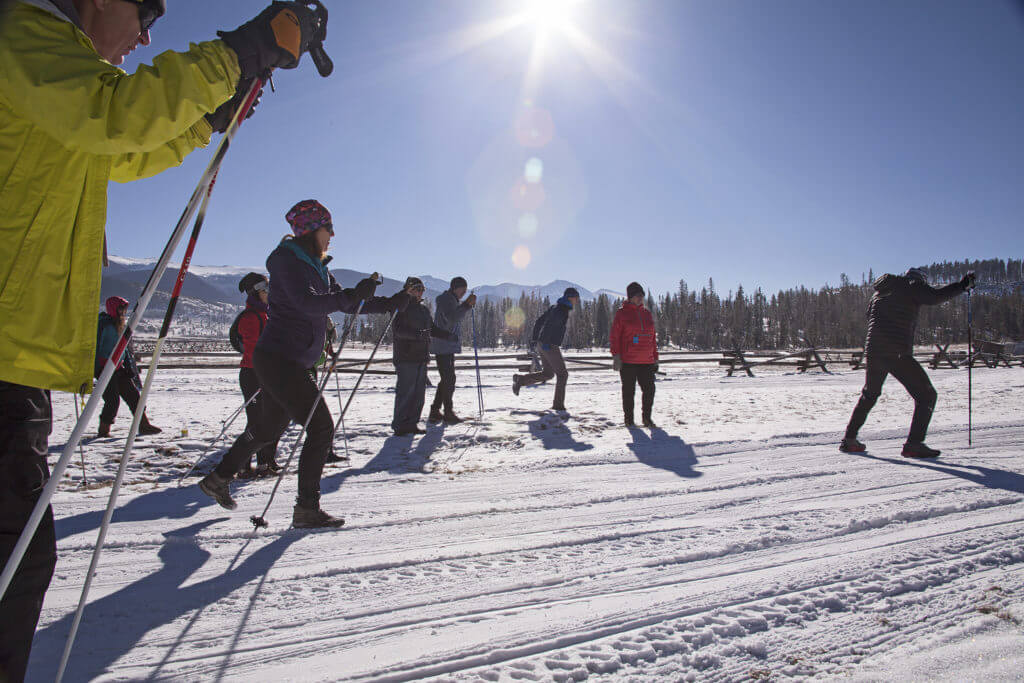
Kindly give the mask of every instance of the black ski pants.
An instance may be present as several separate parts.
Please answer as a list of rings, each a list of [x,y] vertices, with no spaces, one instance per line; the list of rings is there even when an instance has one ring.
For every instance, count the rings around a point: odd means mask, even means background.
[[[49,391],[0,381],[0,567],[5,567],[49,476],[47,460],[48,438],[51,427],[51,405]],[[51,580],[56,562],[56,541],[52,508],[48,507],[8,589],[0,602],[0,681],[20,681],[24,679],[33,638],[46,591]]]
[[[253,368],[240,368],[239,375],[239,383],[245,402],[260,390],[259,381]],[[264,419],[263,414],[264,408],[267,403],[262,393],[246,405],[247,422],[246,431],[250,431],[258,423]],[[276,439],[259,449],[257,453],[257,465],[267,465],[276,462],[276,454],[281,433]],[[249,466],[250,462],[243,462],[241,466],[243,470]]]
[[[440,378],[432,405],[432,410],[439,410],[443,409],[445,413],[450,414],[454,412],[453,405],[453,397],[456,386],[455,359],[455,354],[436,354],[435,358]]]
[[[846,438],[855,439],[879,396],[886,378],[890,374],[901,383],[914,399],[915,405],[910,431],[907,441],[911,443],[920,443],[924,441],[936,401],[937,395],[925,370],[910,354],[898,356],[869,356],[867,360],[866,379],[860,398],[854,410],[846,431]]]
[[[320,498],[320,481],[326,457],[332,446],[335,424],[324,400],[318,400],[319,388],[307,369],[285,357],[256,348],[253,357],[254,370],[262,391],[261,396],[264,406],[259,420],[254,424],[250,422],[245,431],[237,439],[216,469],[219,476],[229,480],[258,450],[275,442],[291,420],[304,425],[316,401],[316,408],[308,425],[298,465],[298,505],[307,508],[318,508]]]
[[[538,351],[542,362],[542,371],[520,376],[520,386],[527,386],[547,381],[554,377],[556,382],[553,407],[560,409],[564,408],[567,380],[569,375],[559,346],[552,346],[546,349],[542,347]]]
[[[113,424],[115,420],[122,398],[134,415],[140,399],[140,392],[133,375],[123,368],[118,368],[114,373],[103,395],[104,404],[100,416],[100,423]]]
[[[623,363],[620,372],[622,384],[622,396],[624,416],[628,421],[634,421],[635,388],[638,382],[640,386],[642,395],[642,415],[644,419],[650,419],[655,395],[655,364],[639,364]]]
[[[398,362],[395,363],[397,379],[392,427],[395,432],[409,431],[416,427],[420,419],[425,400],[427,372],[427,362]]]

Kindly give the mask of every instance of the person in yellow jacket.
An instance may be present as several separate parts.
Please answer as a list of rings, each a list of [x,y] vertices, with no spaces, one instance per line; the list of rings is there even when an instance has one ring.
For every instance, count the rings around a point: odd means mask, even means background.
[[[0,5],[0,380],[0,567],[5,565],[50,473],[46,459],[51,416],[49,390],[74,391],[91,380],[96,342],[94,314],[99,302],[108,180],[123,182],[151,176],[179,164],[192,150],[208,145],[214,131],[224,132],[251,80],[277,67],[294,68],[316,33],[317,17],[304,3],[274,2],[255,19],[213,41],[192,44],[187,52],[165,52],[130,75],[117,67],[134,48],[149,44],[149,30],[165,10],[165,0],[13,0]],[[49,508],[0,604],[0,681],[23,681],[40,608],[57,559],[52,512]]]

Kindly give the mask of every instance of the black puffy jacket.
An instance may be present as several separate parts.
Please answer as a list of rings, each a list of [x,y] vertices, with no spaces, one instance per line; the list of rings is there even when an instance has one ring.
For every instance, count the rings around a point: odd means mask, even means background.
[[[394,340],[393,349],[393,363],[409,362],[424,363],[429,362],[429,345],[431,337],[442,339],[451,339],[453,335],[434,324],[430,311],[422,302],[412,301],[404,311],[400,311],[396,316],[393,323]]]
[[[937,289],[919,280],[913,280],[901,275],[884,274],[872,283],[875,291],[868,308],[869,319],[865,350],[866,356],[895,356],[912,354],[919,308],[923,305],[936,305],[951,299],[965,291],[964,285],[959,282]]]
[[[547,347],[560,346],[563,342],[567,326],[569,314],[572,308],[571,302],[567,298],[563,297],[536,320],[531,337],[531,345],[539,342]]]

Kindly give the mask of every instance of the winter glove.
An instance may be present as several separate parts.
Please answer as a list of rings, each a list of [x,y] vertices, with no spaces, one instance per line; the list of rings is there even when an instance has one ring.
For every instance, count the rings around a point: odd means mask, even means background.
[[[233,31],[218,31],[218,35],[237,55],[242,74],[242,80],[255,77],[262,77],[273,68],[291,69],[297,67],[302,54],[308,51],[311,43],[322,31],[317,15],[302,2],[274,2],[256,17]]]
[[[623,366],[621,355],[613,355],[613,369],[617,372],[621,371]]]
[[[412,299],[404,290],[398,292],[390,297],[388,306],[391,311],[398,312],[402,312],[406,310]]]
[[[462,304],[472,309],[475,305],[477,300],[475,293],[469,295]]]
[[[966,292],[972,289],[976,286],[976,275],[974,271],[970,271],[960,280],[960,284]]]
[[[656,374],[659,372],[660,365],[658,364],[660,363],[654,363],[653,369],[653,373]]]
[[[224,133],[233,119],[237,110],[241,105],[252,83],[252,79],[241,79],[235,94],[231,99],[223,103],[213,112],[204,116],[216,133]],[[245,117],[246,120],[251,117],[263,93],[264,89],[260,88],[256,95],[250,108]]]
[[[355,298],[361,301],[366,301],[374,295],[378,282],[372,278],[365,278],[358,283],[354,289],[353,292]]]

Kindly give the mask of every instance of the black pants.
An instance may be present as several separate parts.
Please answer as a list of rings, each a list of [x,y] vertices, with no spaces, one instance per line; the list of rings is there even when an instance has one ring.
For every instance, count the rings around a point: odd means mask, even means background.
[[[622,384],[622,396],[624,415],[627,420],[633,421],[634,417],[635,389],[636,384],[639,383],[642,395],[642,413],[643,419],[650,419],[655,395],[655,364],[639,364],[623,363],[620,372]]]
[[[425,400],[427,369],[427,362],[395,362],[397,380],[392,427],[396,432],[410,430],[416,427],[420,419]]]
[[[100,416],[100,423],[113,424],[120,406],[120,399],[124,399],[134,415],[140,398],[140,392],[132,375],[123,368],[119,368],[114,373],[108,385],[103,394],[104,403]]]
[[[239,383],[245,402],[249,400],[260,388],[260,383],[253,368],[240,368],[239,375]],[[263,415],[264,407],[267,403],[262,393],[246,405],[247,422],[246,431],[250,431],[258,423],[264,419]],[[276,462],[276,455],[280,433],[276,439],[261,448],[257,453],[257,465],[266,465]],[[249,466],[249,462],[243,462],[242,468]]]
[[[49,476],[49,468],[46,460],[51,422],[50,396],[48,391],[0,381],[0,566],[5,566]],[[49,506],[0,604],[0,681],[20,681],[24,679],[32,642],[46,591],[49,585],[56,562],[56,542],[52,510]]]
[[[541,348],[539,352],[542,363],[542,371],[520,376],[520,386],[526,386],[547,381],[554,377],[556,382],[553,406],[557,408],[564,408],[567,380],[569,375],[559,346],[552,346],[546,349]]]
[[[455,354],[436,354],[435,358],[440,378],[432,405],[432,410],[439,410],[443,408],[445,412],[449,414],[454,412],[453,405],[453,397],[456,386],[455,359]]]
[[[320,497],[320,481],[326,457],[332,446],[335,425],[328,408],[323,400],[318,400],[319,388],[307,369],[280,355],[263,351],[257,348],[253,356],[254,371],[262,391],[261,396],[264,405],[259,421],[247,425],[246,431],[237,439],[216,469],[217,474],[229,480],[253,454],[276,440],[291,420],[304,425],[316,400],[317,405],[307,428],[298,466],[298,504],[303,507],[318,508]]]
[[[846,438],[855,438],[881,393],[882,387],[886,377],[890,374],[902,384],[914,399],[915,405],[908,442],[919,443],[924,441],[932,415],[937,395],[925,370],[910,354],[891,357],[868,357],[865,383],[859,400],[854,410],[846,431]]]

